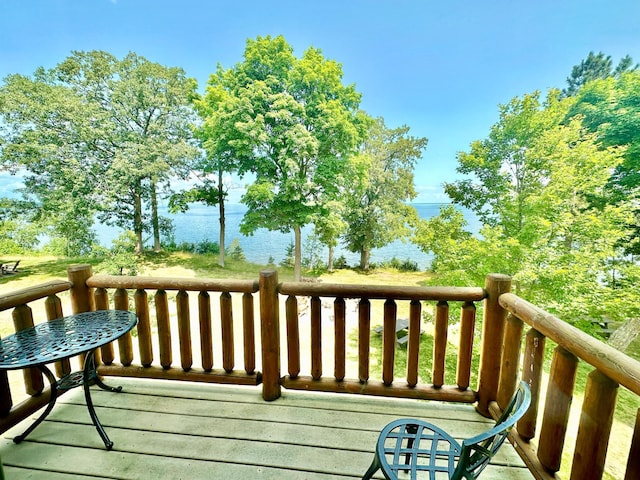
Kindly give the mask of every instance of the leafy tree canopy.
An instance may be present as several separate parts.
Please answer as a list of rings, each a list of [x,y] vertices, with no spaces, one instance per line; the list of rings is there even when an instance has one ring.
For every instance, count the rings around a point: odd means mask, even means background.
[[[339,185],[343,184],[348,160],[363,133],[362,120],[358,110],[360,95],[353,85],[343,85],[341,65],[324,57],[319,49],[309,47],[300,58],[295,57],[292,48],[282,36],[274,37],[268,36],[247,40],[243,61],[229,69],[218,68],[209,81],[206,94],[197,105],[204,118],[201,134],[210,158],[216,161],[227,161],[241,175],[249,172],[256,176],[242,200],[249,208],[240,226],[243,233],[250,234],[258,228],[296,232],[296,277],[300,277],[300,229],[311,221],[339,192]]]

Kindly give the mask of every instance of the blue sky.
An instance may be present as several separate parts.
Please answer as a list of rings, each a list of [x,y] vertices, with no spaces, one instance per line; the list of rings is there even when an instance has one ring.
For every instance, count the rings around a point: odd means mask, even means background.
[[[456,152],[466,150],[472,141],[485,138],[498,117],[498,105],[529,92],[563,86],[572,67],[593,51],[611,55],[615,63],[627,53],[640,62],[640,0],[437,1],[425,0],[220,1],[208,0],[0,0],[0,79],[11,73],[32,74],[38,66],[52,68],[74,50],[105,50],[120,58],[132,51],[162,65],[182,67],[188,75],[197,79],[201,91],[218,63],[230,68],[241,59],[247,37],[282,34],[300,56],[310,45],[321,49],[326,57],[342,63],[345,83],[354,83],[363,96],[361,107],[371,115],[384,117],[389,127],[409,125],[413,135],[428,137],[429,144],[416,168],[417,202],[447,202],[441,183],[456,180]],[[10,178],[0,173],[0,180],[7,188]]]

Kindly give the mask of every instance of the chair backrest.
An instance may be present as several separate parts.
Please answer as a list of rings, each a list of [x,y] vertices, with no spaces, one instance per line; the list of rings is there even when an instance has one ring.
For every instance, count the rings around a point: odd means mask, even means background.
[[[525,382],[521,382],[516,392],[494,427],[483,434],[467,439],[462,442],[461,454],[451,480],[476,479],[502,445],[511,429],[515,424],[527,411],[531,402],[531,393],[529,387]]]

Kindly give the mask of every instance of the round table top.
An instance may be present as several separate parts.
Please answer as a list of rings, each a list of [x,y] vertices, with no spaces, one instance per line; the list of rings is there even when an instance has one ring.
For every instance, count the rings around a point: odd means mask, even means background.
[[[137,324],[137,318],[134,312],[115,310],[102,310],[93,312],[86,312],[42,323],[18,332],[0,340],[0,370],[10,370],[46,364],[87,352],[114,341],[132,329]]]

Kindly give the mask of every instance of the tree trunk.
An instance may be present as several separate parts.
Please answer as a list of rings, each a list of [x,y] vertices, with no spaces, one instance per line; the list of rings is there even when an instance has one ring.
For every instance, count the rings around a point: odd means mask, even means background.
[[[161,248],[160,237],[159,224],[158,209],[156,187],[156,183],[152,180],[150,188],[151,204],[152,224],[154,243],[154,252],[160,252]]]
[[[634,339],[635,340],[640,334],[640,318],[635,318],[626,322],[615,331],[611,335],[608,342],[611,346],[624,353]]]
[[[294,281],[301,281],[301,228],[297,225],[294,229],[295,240],[294,267]]]
[[[360,268],[365,271],[368,271],[370,266],[370,250],[365,248],[361,250],[360,263]]]
[[[225,214],[224,195],[224,191],[222,182],[223,178],[223,171],[221,167],[218,171],[218,190],[219,212],[220,231],[219,236],[219,256],[218,265],[224,268],[225,264]]]
[[[134,232],[136,236],[136,240],[135,253],[140,255],[143,251],[143,237],[142,210],[141,187],[139,180],[135,187],[134,192]]]
[[[329,245],[328,261],[327,266],[328,271],[331,272],[334,270],[334,249],[333,245]]]

